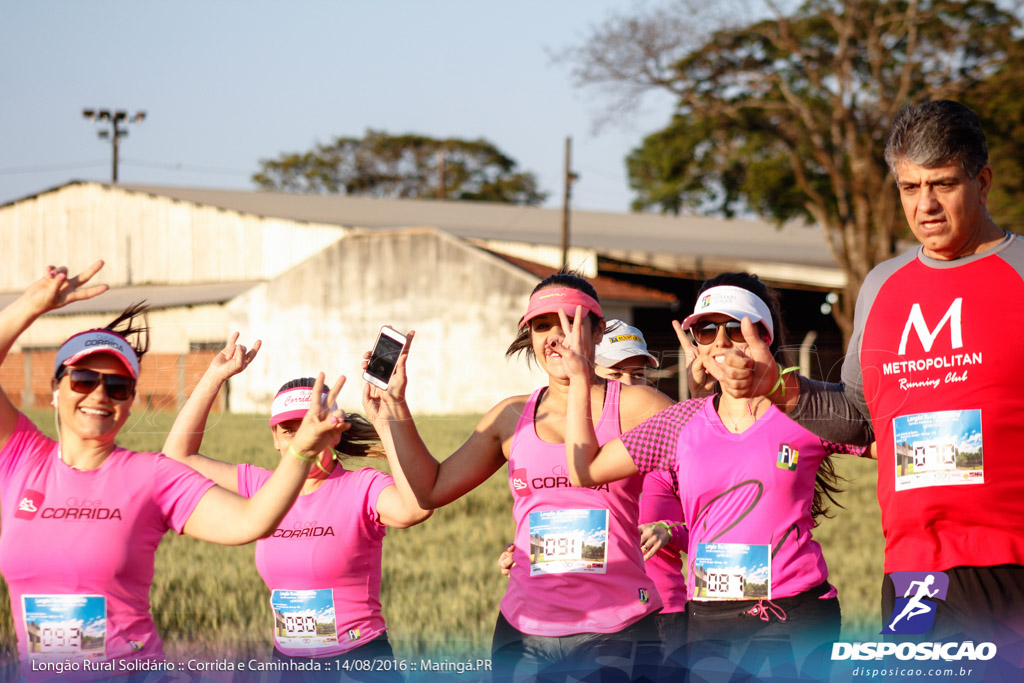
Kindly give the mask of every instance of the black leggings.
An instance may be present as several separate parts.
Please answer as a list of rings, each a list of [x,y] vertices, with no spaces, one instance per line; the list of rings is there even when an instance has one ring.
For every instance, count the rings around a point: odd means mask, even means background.
[[[832,588],[826,583],[792,597],[761,601],[752,600],[711,602],[693,600],[687,604],[688,619],[688,648],[686,665],[699,672],[702,662],[720,658],[737,663],[737,673],[746,671],[755,676],[766,668],[772,676],[788,676],[807,675],[818,680],[827,679],[832,643],[840,638],[841,612],[838,598],[820,598]]]

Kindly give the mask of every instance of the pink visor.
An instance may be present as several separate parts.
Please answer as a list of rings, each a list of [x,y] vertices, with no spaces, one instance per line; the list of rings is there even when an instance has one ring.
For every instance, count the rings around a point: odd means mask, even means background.
[[[604,316],[599,302],[587,294],[579,290],[571,288],[547,288],[538,291],[531,295],[527,312],[519,321],[519,327],[524,325],[537,316],[562,310],[569,316],[575,315],[576,306],[582,306],[585,313],[590,312],[600,317]]]
[[[122,363],[132,378],[137,379],[139,375],[140,367],[138,356],[135,351],[125,338],[118,334],[108,330],[99,329],[84,332],[74,335],[65,342],[58,351],[55,363],[55,375],[60,371],[61,367],[73,365],[88,356],[97,353],[106,353],[114,356]]]
[[[272,403],[270,423],[271,427],[288,420],[303,418],[309,409],[312,393],[312,387],[295,387],[279,392]],[[337,410],[336,403],[331,410]],[[329,392],[323,391],[324,396]]]

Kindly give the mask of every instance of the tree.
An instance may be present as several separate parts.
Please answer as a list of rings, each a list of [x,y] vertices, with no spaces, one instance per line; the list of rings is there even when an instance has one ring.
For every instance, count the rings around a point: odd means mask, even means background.
[[[1019,93],[1024,81],[1014,15],[987,0],[808,0],[787,11],[769,1],[762,12],[733,9],[746,23],[721,26],[708,34],[687,28],[709,3],[692,2],[633,16],[616,16],[592,31],[584,43],[561,54],[573,64],[577,85],[622,86],[626,98],[646,88],[667,90],[677,98],[677,108],[669,126],[648,136],[627,160],[636,209],[657,208],[668,213],[690,209],[726,215],[748,210],[779,223],[798,218],[821,226],[829,249],[848,277],[848,285],[833,312],[847,339],[852,329],[853,304],[865,275],[876,263],[891,256],[905,225],[895,188],[883,159],[884,144],[893,118],[903,106],[941,98],[962,99],[998,72],[1017,85],[1008,92]]]
[[[496,202],[524,205],[539,205],[548,195],[539,190],[533,173],[516,171],[517,163],[486,140],[439,139],[410,134],[393,136],[381,131],[368,130],[363,138],[338,137],[330,144],[317,146],[309,152],[284,154],[277,159],[260,161],[261,169],[251,177],[261,189],[314,194],[339,194],[383,198],[433,198],[441,196],[448,199]],[[443,158],[444,187],[439,187],[439,162]]]

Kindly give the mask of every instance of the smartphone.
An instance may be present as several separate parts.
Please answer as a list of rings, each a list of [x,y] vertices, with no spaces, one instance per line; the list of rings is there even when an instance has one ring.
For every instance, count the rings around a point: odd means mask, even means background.
[[[393,373],[399,357],[407,342],[407,337],[389,326],[382,326],[371,354],[368,365],[363,374],[363,379],[373,385],[386,390]]]

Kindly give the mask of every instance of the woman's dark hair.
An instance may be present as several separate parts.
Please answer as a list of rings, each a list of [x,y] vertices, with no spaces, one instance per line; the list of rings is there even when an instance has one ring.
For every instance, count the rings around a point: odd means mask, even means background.
[[[563,267],[561,270],[543,279],[531,293],[531,296],[541,290],[551,288],[571,288],[582,292],[599,302],[599,298],[593,286],[577,271]],[[526,352],[528,362],[535,360],[531,339],[531,329],[528,322],[520,326],[515,338],[506,351],[507,359],[521,352]],[[588,316],[594,329],[601,322],[601,318],[592,312],[588,312]]]
[[[724,273],[707,280],[702,284],[698,293],[698,299],[704,291],[717,286],[732,286],[744,289],[754,294],[767,305],[771,314],[774,334],[769,348],[778,363],[787,367],[792,364],[789,357],[790,353],[785,342],[787,336],[781,318],[781,297],[779,293],[762,282],[757,275],[743,272]],[[830,455],[825,456],[815,476],[815,489],[812,502],[811,513],[815,527],[820,523],[819,517],[830,517],[830,503],[843,508],[834,495],[843,492],[839,486],[843,479],[836,472]]]
[[[334,448],[335,453],[340,457],[352,456],[359,457],[381,457],[385,456],[381,443],[380,437],[371,423],[364,417],[355,413],[345,413],[345,420],[352,426],[343,433],[340,441]],[[279,388],[278,393],[292,388],[313,388],[316,378],[306,377],[288,381]],[[323,390],[329,392],[329,388],[325,383]]]
[[[137,355],[140,361],[149,348],[149,329],[147,315],[149,308],[148,304],[143,300],[130,305],[112,321],[102,329],[113,332],[126,339]]]

